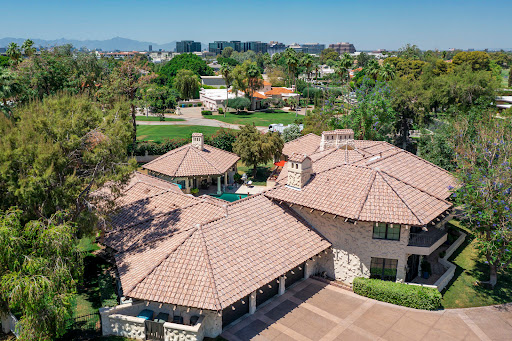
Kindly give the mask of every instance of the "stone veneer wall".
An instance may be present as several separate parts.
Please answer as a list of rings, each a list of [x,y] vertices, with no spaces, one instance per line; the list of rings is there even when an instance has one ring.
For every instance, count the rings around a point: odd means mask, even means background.
[[[373,223],[363,222],[352,223],[345,222],[343,218],[335,218],[330,214],[321,215],[319,211],[312,212],[308,209],[298,209],[294,205],[293,209],[307,221],[332,244],[332,249],[324,260],[320,259],[315,262],[315,274],[325,270],[328,276],[349,284],[357,277],[369,277],[371,257],[397,259],[397,281],[405,282],[407,257],[406,250],[409,239],[409,229],[402,227],[399,241],[372,239]]]
[[[191,316],[204,316],[201,333],[205,336],[214,338],[222,333],[222,318],[216,311],[204,310],[179,306],[174,310],[172,305],[164,304],[160,307],[160,303],[152,302],[148,305],[144,302],[137,302],[124,304],[111,308],[101,308],[100,312],[102,323],[102,331],[103,335],[122,335],[115,333],[116,327],[120,327],[126,323],[120,321],[117,317],[113,320],[109,317],[113,314],[120,315],[127,315],[133,319],[137,319],[136,316],[144,309],[149,309],[153,311],[155,316],[161,312],[167,313],[171,316],[176,315],[182,316],[185,324],[189,324]],[[194,327],[190,326],[180,325],[183,330]],[[164,327],[170,328],[171,323],[166,323]],[[134,329],[131,333],[138,333]],[[134,335],[128,337],[137,338]],[[135,324],[138,321],[134,320]],[[144,328],[144,323],[141,324]]]

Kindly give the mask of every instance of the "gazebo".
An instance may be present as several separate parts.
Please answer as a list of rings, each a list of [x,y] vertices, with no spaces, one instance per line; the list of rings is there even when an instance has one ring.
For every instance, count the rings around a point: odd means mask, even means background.
[[[149,174],[177,184],[178,184],[185,193],[190,193],[191,188],[198,188],[213,185],[216,181],[218,194],[222,194],[222,183],[226,186],[234,182],[234,175],[237,170],[237,162],[240,158],[236,154],[229,152],[204,144],[204,137],[202,133],[194,133],[192,136],[192,143],[173,150],[144,165],[142,168],[147,170]]]

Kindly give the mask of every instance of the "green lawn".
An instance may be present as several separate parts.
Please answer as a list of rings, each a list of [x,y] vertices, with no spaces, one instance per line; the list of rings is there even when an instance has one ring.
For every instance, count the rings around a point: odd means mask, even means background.
[[[280,110],[276,110],[272,113],[258,112],[251,113],[247,112],[242,112],[238,115],[228,112],[225,118],[223,114],[220,115],[216,113],[213,115],[207,115],[203,118],[219,120],[226,123],[242,125],[252,124],[253,123],[257,126],[267,126],[271,124],[277,124],[281,123],[285,125],[291,124],[298,118],[303,118],[302,114],[296,117],[295,113],[291,113]]]
[[[192,133],[202,133],[205,135],[212,135],[222,128],[217,127],[201,126],[177,125],[137,125],[137,139],[142,140],[160,142],[166,139],[179,139],[183,138],[187,139],[190,138]]]
[[[449,260],[457,266],[454,278],[443,294],[443,299],[442,303],[445,308],[462,308],[484,306],[512,302],[512,266],[509,270],[498,275],[498,283],[494,289],[489,289],[482,285],[478,285],[479,281],[489,281],[489,270],[484,258],[478,254],[476,247],[476,242],[469,233],[466,241],[452,256]]]
[[[151,116],[136,116],[136,121],[163,121],[159,118],[161,117]],[[180,118],[172,118],[164,117],[164,121],[169,121],[167,122],[174,121],[185,121],[184,119]]]
[[[238,172],[241,176],[243,173],[247,173],[248,179],[253,181],[252,185],[259,186],[266,186],[266,181],[270,174],[271,170],[274,166],[273,162],[270,162],[265,165],[258,165],[257,170],[256,177],[252,178],[252,167],[247,166],[240,161],[239,161],[237,166]]]
[[[77,295],[74,304],[75,309],[74,316],[79,316],[91,314],[97,312],[99,307],[117,305],[114,280],[106,270],[113,266],[101,258],[92,253],[100,248],[94,241],[93,237],[85,237],[80,240],[79,249],[85,252],[84,265],[84,271],[83,282],[78,286]]]

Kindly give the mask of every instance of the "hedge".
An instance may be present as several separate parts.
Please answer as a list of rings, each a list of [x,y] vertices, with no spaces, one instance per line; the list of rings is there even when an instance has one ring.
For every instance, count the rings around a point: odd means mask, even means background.
[[[212,111],[208,110],[202,110],[201,113],[203,116],[206,115],[212,115]]]
[[[359,277],[354,279],[353,286],[354,293],[377,300],[411,308],[427,310],[437,310],[441,305],[442,294],[437,289],[426,287],[413,285],[409,285],[401,283]]]

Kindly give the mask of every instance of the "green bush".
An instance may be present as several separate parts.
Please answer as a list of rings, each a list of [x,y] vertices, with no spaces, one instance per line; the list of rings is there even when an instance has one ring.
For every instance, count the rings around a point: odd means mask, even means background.
[[[206,115],[212,115],[212,112],[208,110],[202,110],[201,113],[203,116]]]
[[[221,107],[219,107],[218,110],[218,114],[223,114],[224,112],[223,108]]]
[[[441,305],[442,294],[437,289],[394,282],[384,281],[377,279],[371,279],[359,277],[353,281],[353,290],[356,294],[381,301],[412,308],[427,310],[437,310]]]

